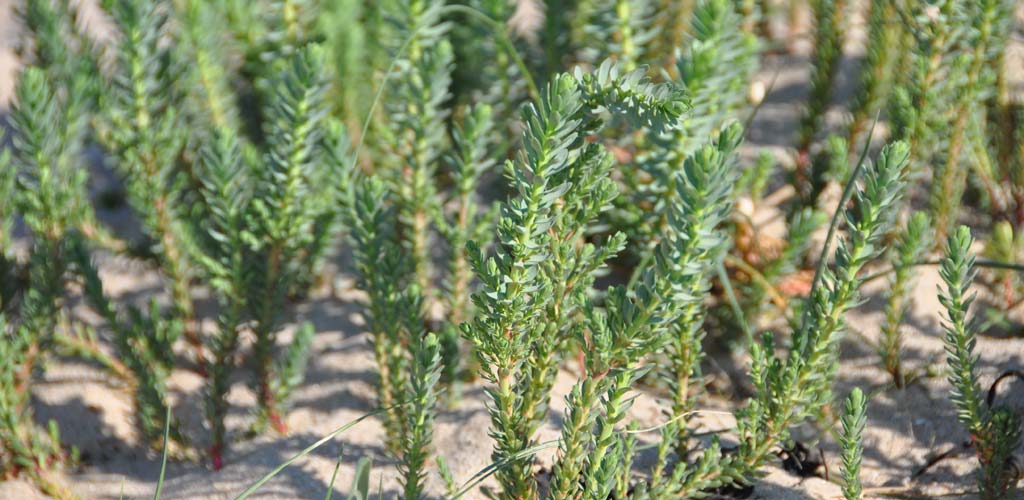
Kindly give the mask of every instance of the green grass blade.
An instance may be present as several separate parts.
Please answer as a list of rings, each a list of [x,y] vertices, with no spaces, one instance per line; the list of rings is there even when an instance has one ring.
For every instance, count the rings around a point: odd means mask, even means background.
[[[366,419],[379,414],[391,408],[380,408],[372,412],[365,414],[333,431],[295,455],[255,482],[240,494],[233,499],[235,500],[242,500],[250,496],[263,485],[286,468],[296,461],[304,457],[330,440]]]
[[[540,451],[557,447],[560,440],[550,440],[531,447],[492,463],[479,471],[472,477],[452,496],[447,500],[457,500],[485,479],[506,465],[520,459],[532,456]]]
[[[163,442],[162,458],[160,471],[156,490],[154,496],[154,500],[159,500],[161,496],[165,477],[168,456],[169,442],[169,435],[171,416],[171,410],[169,404],[166,409]]]
[[[343,452],[344,448],[342,447],[339,451],[329,484],[327,490],[325,497],[325,500],[331,500],[338,473],[342,462],[343,456]]]

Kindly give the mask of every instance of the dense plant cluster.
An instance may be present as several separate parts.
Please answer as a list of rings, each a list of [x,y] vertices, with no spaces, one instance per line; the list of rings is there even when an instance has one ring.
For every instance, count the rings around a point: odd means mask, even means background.
[[[901,327],[911,310],[918,268],[943,251],[939,266],[951,400],[979,461],[978,490],[984,499],[1008,498],[1018,487],[1021,415],[983,395],[974,347],[983,329],[1021,330],[1008,312],[1024,300],[1018,262],[1024,248],[1024,111],[1011,94],[1006,58],[1014,1],[811,0],[810,88],[789,157],[740,155],[745,132],[764,96],[754,77],[765,56],[787,45],[772,26],[782,3],[797,11],[805,2],[634,0],[102,0],[99,4],[114,33],[97,41],[72,0],[25,0],[16,11],[25,33],[11,114],[11,145],[0,158],[0,477],[26,475],[55,497],[71,497],[51,472],[76,461],[54,425],[35,421],[29,396],[49,357],[71,356],[96,364],[132,398],[135,427],[145,443],[183,460],[205,459],[218,470],[236,433],[225,424],[234,381],[245,379],[256,399],[250,432],[285,432],[290,400],[303,381],[317,329],[292,321],[295,306],[329,280],[331,257],[344,251],[362,293],[385,448],[397,465],[402,498],[425,498],[428,474],[440,474],[453,498],[463,494],[432,445],[435,417],[470,383],[485,387],[497,499],[693,499],[752,487],[777,454],[794,450],[793,428],[809,422],[824,432],[837,429],[845,499],[862,499],[861,470],[871,394],[855,387],[842,404],[834,396],[848,311],[862,303],[861,285],[877,277],[888,281],[876,353],[897,391],[926,375],[905,363]],[[736,345],[748,355],[747,393],[728,436],[699,439],[692,419],[710,390],[704,375],[709,339]],[[136,219],[141,233],[132,239],[100,222],[89,188],[88,150],[97,148],[120,181],[122,202]],[[848,121],[836,127],[827,118],[850,30],[850,13],[864,4],[868,37]],[[158,272],[164,290],[144,305],[108,294],[98,262],[112,254],[147,262]],[[648,469],[639,467],[637,433],[628,413],[639,389],[664,396],[666,412]],[[207,433],[184,429],[170,403],[169,380],[177,369],[201,374]],[[539,430],[550,418],[556,376],[578,358],[551,469],[538,470]],[[780,208],[785,218],[785,240],[764,235],[752,212]],[[987,295],[986,323],[968,321],[976,264]],[[984,261],[975,260],[966,216],[986,235]],[[366,498],[369,465],[361,462],[352,498]],[[68,305],[79,298],[101,321],[92,327]],[[200,288],[213,294],[217,308],[203,313],[193,299]],[[765,195],[781,181],[793,196],[770,206]],[[876,116],[891,122],[880,142]],[[28,243],[27,252],[11,251],[15,239]]]

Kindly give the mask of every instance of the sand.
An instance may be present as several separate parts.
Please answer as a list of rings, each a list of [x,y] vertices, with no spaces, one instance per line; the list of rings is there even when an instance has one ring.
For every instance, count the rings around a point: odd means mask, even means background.
[[[895,492],[918,498],[958,498],[972,487],[976,461],[963,446],[968,437],[956,420],[943,372],[944,358],[935,289],[939,281],[935,268],[920,268],[912,312],[904,328],[908,368],[934,374],[902,390],[891,388],[873,349],[882,317],[884,279],[866,287],[867,302],[848,315],[850,329],[842,348],[842,361],[835,392],[841,398],[857,385],[870,393],[863,473],[868,498]],[[318,328],[306,383],[296,392],[294,409],[286,416],[290,434],[244,438],[256,399],[246,383],[248,373],[241,370],[229,396],[234,406],[227,422],[233,441],[222,470],[214,472],[206,461],[170,463],[163,496],[164,500],[228,500],[283,461],[326,434],[373,409],[373,363],[365,332],[362,302],[344,257],[330,265],[331,283],[316,290],[310,300],[294,307],[292,325],[308,319]],[[81,466],[62,475],[70,489],[85,499],[152,498],[159,471],[159,457],[140,445],[132,427],[130,402],[124,392],[110,383],[96,367],[78,361],[54,358],[34,388],[33,405],[39,420],[56,420],[66,444],[81,450]],[[381,485],[387,498],[399,493],[393,461],[382,450],[383,429],[372,417],[294,464],[249,498],[267,499],[323,499],[338,457],[342,457],[334,498],[348,493],[356,461],[364,456],[374,461],[371,484]],[[748,159],[764,148],[785,159],[807,84],[805,49],[796,55],[767,58],[757,79],[763,84],[776,81],[750,130],[743,154]],[[455,404],[441,409],[436,426],[435,451],[446,459],[457,481],[463,482],[488,464],[491,447],[482,385],[467,386]],[[840,462],[833,437],[809,425],[797,429],[796,437],[824,460],[829,480],[817,477],[802,478],[781,468],[781,459],[773,462],[753,491],[752,499],[814,499],[842,497],[835,482]],[[708,396],[701,404],[710,412],[698,417],[699,431],[730,429],[733,412],[746,391],[746,358],[711,337],[706,348],[712,353],[706,370],[720,394]],[[119,300],[137,303],[154,294],[162,296],[159,278],[150,267],[118,257],[99,255],[105,285]],[[1004,370],[1024,369],[1024,338],[983,336],[978,343],[983,388]],[[182,369],[169,380],[176,413],[191,435],[204,439],[200,377]],[[10,100],[17,63],[11,48],[19,38],[8,11],[13,0],[0,0],[0,115]],[[555,439],[562,416],[562,398],[577,378],[569,363],[559,374],[549,425],[541,431],[540,441]],[[630,414],[645,427],[662,423],[664,403],[656,394],[641,393]],[[20,480],[0,482],[0,499],[42,499],[33,487]],[[849,93],[860,49],[855,36],[841,74],[841,95]],[[1024,380],[1005,383],[1000,397],[1024,412]],[[100,212],[104,220],[130,233],[131,216],[124,209]],[[918,471],[932,456],[954,450],[951,456],[917,476]],[[99,192],[115,180],[101,168],[92,188]],[[196,290],[200,311],[214,307],[203,290]],[[441,480],[431,468],[430,488],[437,495],[443,491]],[[74,309],[83,320],[96,320],[80,307]],[[840,110],[828,115],[833,124],[842,119]],[[550,464],[551,451],[541,454],[541,464]],[[760,212],[758,220],[771,220],[771,212]],[[657,433],[641,435],[641,441],[653,441]],[[466,498],[485,498],[478,488]]]

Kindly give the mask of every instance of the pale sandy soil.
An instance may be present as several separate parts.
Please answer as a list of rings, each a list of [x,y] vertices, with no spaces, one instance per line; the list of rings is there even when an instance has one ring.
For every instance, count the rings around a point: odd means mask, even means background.
[[[310,301],[294,308],[295,321],[312,320],[318,329],[307,381],[296,393],[294,410],[287,416],[291,435],[243,439],[255,398],[240,375],[230,397],[235,407],[227,422],[236,440],[225,457],[226,468],[214,473],[206,462],[171,463],[163,498],[169,500],[210,500],[230,498],[297,451],[338,427],[370,411],[373,406],[373,364],[361,313],[360,294],[352,290],[352,276],[340,271],[331,286],[318,290]],[[956,420],[944,377],[929,377],[903,390],[889,388],[870,343],[878,338],[884,280],[867,287],[868,302],[849,315],[850,332],[843,348],[836,394],[843,397],[856,385],[872,393],[865,439],[864,480],[870,498],[891,490],[921,497],[959,498],[972,487],[976,462],[962,445],[968,438]],[[139,445],[132,429],[130,403],[124,393],[110,386],[94,366],[55,358],[34,388],[34,406],[39,420],[56,419],[66,443],[82,450],[82,466],[64,476],[71,490],[88,499],[151,498],[159,469],[159,458]],[[269,499],[323,499],[338,453],[343,457],[335,495],[347,493],[357,459],[370,456],[375,464],[370,484],[381,484],[388,498],[398,493],[393,464],[380,447],[384,432],[377,421],[370,418],[285,471],[250,498]],[[783,159],[806,88],[805,56],[789,56],[766,60],[759,81],[776,83],[749,133],[744,156],[753,156],[760,147],[769,148]],[[458,481],[464,481],[490,462],[489,422],[481,386],[470,386],[454,407],[441,410],[436,429],[436,451],[445,457]],[[908,367],[941,374],[944,361],[935,288],[939,281],[935,268],[921,268],[913,310],[905,330]],[[838,486],[820,477],[800,478],[782,469],[777,460],[754,490],[753,499],[794,499],[840,498]],[[101,266],[109,290],[125,301],[139,302],[161,291],[158,276],[142,264],[102,255]],[[1024,369],[1024,339],[987,337],[979,339],[980,371],[984,388],[1005,369]],[[709,339],[708,351],[716,352],[706,367],[715,387],[739,400],[744,393],[746,360]],[[184,370],[174,374],[171,384],[176,412],[193,436],[204,437],[199,377]],[[12,0],[0,0],[0,114],[9,100],[17,64],[10,47],[18,40],[8,11]],[[796,436],[825,459],[831,480],[838,474],[839,460],[833,438],[809,426],[799,429]],[[700,430],[728,429],[737,405],[722,395],[705,400],[709,413],[698,418]],[[559,374],[550,425],[542,431],[541,441],[555,438],[562,415],[562,396],[576,379],[570,365]],[[658,396],[641,394],[632,412],[644,428],[664,420]],[[34,489],[20,481],[0,482],[0,499],[39,499]],[[1024,380],[1005,385],[1002,397],[1024,411]],[[952,450],[962,450],[915,478],[915,474],[932,456]],[[131,220],[122,211],[101,214],[116,226]],[[843,94],[851,87],[852,64],[843,69]],[[208,311],[214,306],[199,290],[199,306]],[[441,493],[441,482],[435,473],[429,478],[434,492]],[[856,58],[859,48],[854,39],[849,52]],[[758,213],[758,220],[771,220],[771,213]],[[550,463],[551,452],[542,455],[541,463]],[[829,119],[842,120],[841,112],[834,112]],[[648,442],[656,438],[654,433],[641,437]],[[467,497],[485,498],[478,490]],[[344,258],[334,268],[346,269]]]

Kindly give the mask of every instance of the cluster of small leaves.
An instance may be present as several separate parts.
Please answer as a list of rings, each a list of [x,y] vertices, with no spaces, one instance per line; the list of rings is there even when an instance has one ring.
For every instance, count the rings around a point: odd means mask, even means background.
[[[652,354],[667,351],[673,362],[671,380],[681,386],[681,404],[674,418],[684,418],[683,412],[689,410],[687,392],[700,384],[692,375],[700,359],[701,348],[699,330],[702,299],[707,289],[706,276],[723,241],[714,228],[727,216],[734,172],[728,159],[739,142],[739,127],[732,127],[719,144],[707,146],[689,162],[678,180],[679,202],[674,206],[669,232],[659,245],[656,260],[633,289],[614,287],[608,290],[604,312],[589,303],[585,306],[587,317],[581,339],[585,344],[586,373],[566,399],[569,417],[562,429],[559,459],[554,466],[551,498],[602,498],[630,483],[632,458],[628,446],[630,438],[615,430],[633,401],[628,392],[638,378],[651,368],[642,363]],[[663,438],[673,444],[681,431],[674,423]],[[676,470],[681,473],[663,488],[671,495],[670,488],[680,481],[685,467],[680,465]]]
[[[951,98],[956,100],[951,115],[954,120],[948,133],[949,137],[941,156],[933,165],[933,177],[930,195],[930,207],[934,214],[938,237],[942,238],[951,231],[957,220],[968,174],[967,163],[972,120],[983,120],[974,102],[987,100],[996,76],[992,70],[992,47],[1006,42],[994,37],[1000,34],[997,29],[1001,17],[1010,14],[1011,10],[1002,0],[987,0],[968,7],[965,11],[966,20],[961,21],[957,27],[962,33],[964,48],[960,49],[954,68],[962,81]]]
[[[613,215],[613,225],[630,236],[630,244],[635,246],[641,262],[650,261],[651,252],[667,222],[666,215],[676,193],[674,187],[675,177],[689,156],[709,138],[718,134],[720,129],[736,118],[745,101],[746,87],[756,68],[757,41],[739,30],[740,20],[731,3],[716,0],[698,2],[692,18],[692,38],[678,56],[675,68],[678,75],[675,85],[687,95],[692,111],[671,124],[671,128],[649,140],[650,144],[633,165],[624,166],[623,191]]]
[[[5,347],[0,353],[0,364],[4,365],[2,424],[0,472],[13,473],[24,469],[34,476],[63,460],[58,440],[37,430],[27,403],[31,381],[42,360],[51,353],[55,345],[56,330],[64,314],[65,283],[69,275],[68,248],[89,213],[83,172],[75,168],[73,161],[79,150],[78,138],[69,123],[64,101],[50,85],[44,71],[36,66],[24,69],[16,87],[16,101],[12,109],[14,132],[12,153],[4,152],[2,172],[11,212],[3,215],[9,218],[20,213],[31,236],[31,253],[29,258],[27,287],[19,301],[15,300],[18,287],[9,287],[17,270],[13,259],[4,263],[5,294],[3,305],[16,313],[20,323],[9,328],[5,323],[2,331]],[[5,223],[5,241],[9,242],[9,219]]]
[[[211,456],[219,456],[226,434],[224,422],[228,408],[226,399],[233,367],[232,359],[239,343],[240,328],[245,312],[247,292],[247,245],[244,238],[245,210],[252,195],[245,184],[244,165],[237,139],[230,132],[216,133],[211,142],[203,148],[197,167],[202,184],[200,191],[203,202],[203,225],[196,228],[202,230],[208,238],[196,237],[203,251],[198,253],[197,261],[208,277],[211,287],[216,290],[220,309],[217,319],[217,330],[207,342],[211,355],[209,367],[209,382],[205,399],[207,420],[211,423]]]
[[[530,48],[513,30],[512,24],[516,9],[515,4],[502,0],[465,0],[454,4],[476,11],[479,15],[471,16],[464,13],[451,16],[453,21],[449,35],[455,54],[452,91],[457,102],[475,106],[490,105],[495,121],[494,128],[509,131],[509,136],[499,136],[492,138],[499,143],[497,149],[499,155],[513,145],[515,135],[508,126],[515,123],[518,107],[527,95],[527,86],[522,69],[517,66],[511,53],[500,37],[509,36],[516,51],[522,52]],[[490,19],[493,24],[481,22],[483,15]],[[541,74],[545,69],[539,67],[535,75]]]
[[[18,281],[18,267],[15,257],[11,252],[13,237],[12,231],[16,210],[15,188],[17,176],[14,169],[11,151],[5,148],[0,154],[0,312],[6,311],[19,290]]]
[[[389,451],[398,457],[404,498],[413,500],[422,498],[433,431],[433,422],[442,371],[441,344],[436,333],[426,331],[422,289],[415,283],[412,261],[399,239],[397,209],[384,182],[376,177],[361,177],[353,191],[348,216],[360,286],[369,296],[368,320],[378,371],[378,400],[385,413],[384,423]]]
[[[1021,442],[1021,419],[1009,407],[992,405],[992,401],[985,403],[978,380],[977,367],[978,356],[974,354],[977,338],[968,314],[975,295],[967,293],[976,274],[974,255],[970,248],[973,242],[969,228],[961,225],[948,239],[940,269],[945,288],[940,288],[939,299],[947,312],[944,324],[947,359],[950,370],[948,378],[953,388],[952,400],[956,407],[958,418],[969,434],[981,465],[978,478],[979,491],[982,499],[1008,498],[1016,488],[1018,477],[1012,454]]]
[[[285,299],[302,284],[301,277],[310,275],[329,240],[324,236],[336,222],[338,194],[326,181],[338,172],[338,167],[320,146],[325,132],[337,130],[326,126],[324,95],[324,52],[319,46],[310,45],[301,48],[291,60],[291,65],[280,73],[274,85],[276,98],[267,112],[266,149],[262,161],[262,168],[255,169],[252,181],[253,198],[247,238],[256,255],[250,262],[255,267],[249,287],[250,295],[246,301],[257,323],[252,327],[256,335],[254,350],[257,368],[256,388],[264,415],[279,431],[284,429],[278,405],[282,403],[272,387],[274,375],[273,354]]]
[[[906,37],[899,23],[890,22],[897,16],[897,0],[879,0],[870,2],[868,21],[866,56],[859,70],[859,87],[851,105],[852,116],[847,135],[847,142],[850,148],[858,147],[861,137],[874,114],[883,108],[889,97],[896,79],[894,70],[900,61],[900,52],[908,49],[904,45]]]
[[[587,106],[603,108],[616,116],[623,115],[634,127],[643,127],[654,132],[661,132],[678,126],[677,119],[690,107],[683,91],[674,84],[651,82],[647,74],[647,68],[643,68],[625,71],[625,67],[610,60],[606,60],[592,73],[583,72],[580,68],[576,68],[575,77],[580,81],[582,98]]]
[[[26,385],[32,369],[31,360],[36,354],[32,352],[31,334],[17,325],[9,325],[4,316],[0,314],[0,359],[3,363],[0,367],[0,474],[13,475],[23,472],[38,480],[39,474],[63,462],[64,457],[58,436],[53,432],[47,433],[35,423]],[[51,423],[51,430],[57,427]]]
[[[812,3],[814,25],[812,65],[810,81],[810,93],[798,132],[797,147],[802,155],[807,155],[818,131],[831,95],[841,56],[845,33],[845,24],[847,4],[845,0],[820,0]]]
[[[582,157],[583,104],[575,79],[563,75],[551,83],[537,107],[527,103],[522,114],[525,127],[523,142],[524,148],[514,163],[510,162],[505,169],[513,184],[515,196],[502,206],[501,218],[498,224],[498,244],[494,258],[486,258],[476,242],[469,242],[470,261],[483,289],[472,296],[477,313],[472,322],[463,324],[463,332],[473,345],[480,360],[482,376],[495,387],[488,389],[496,460],[505,460],[530,447],[533,438],[530,428],[535,415],[526,413],[521,392],[530,388],[525,378],[530,367],[528,360],[535,343],[556,341],[543,338],[545,305],[551,294],[540,268],[548,248],[548,231],[556,221],[553,212],[558,201],[572,185],[555,183],[558,177]],[[536,488],[529,461],[520,458],[496,473],[504,495],[510,498],[531,498]]]
[[[676,67],[679,83],[689,92],[692,111],[683,122],[678,138],[691,142],[689,146],[680,148],[684,155],[699,145],[701,138],[713,136],[721,127],[732,119],[738,118],[737,113],[746,104],[747,88],[758,66],[756,55],[759,49],[757,38],[739,30],[741,20],[731,2],[719,0],[704,0],[697,4],[691,24],[691,39],[684,50],[678,56]]]
[[[187,230],[175,192],[184,180],[177,161],[185,140],[182,134],[182,117],[175,106],[176,98],[172,75],[176,72],[169,50],[160,40],[168,34],[169,3],[157,1],[105,0],[101,5],[112,19],[119,32],[113,68],[99,97],[98,139],[115,159],[117,168],[124,178],[129,203],[140,218],[146,235],[166,277],[166,284],[174,302],[174,313],[186,326],[189,343],[198,351],[199,341],[192,324],[193,304],[189,286],[193,273],[188,257]],[[196,351],[197,362],[202,356]]]
[[[581,44],[583,48],[581,56],[583,61],[596,62],[612,58],[627,70],[635,69],[644,61],[651,60],[650,48],[661,32],[654,21],[657,11],[653,0],[596,0],[589,4],[589,18],[583,30],[584,36]]]
[[[408,407],[402,443],[399,471],[402,476],[400,480],[405,500],[419,500],[424,497],[426,473],[425,466],[431,455],[430,445],[433,437],[434,417],[441,371],[440,345],[435,334],[413,330],[410,349],[412,358],[404,394]]]
[[[866,420],[867,401],[861,389],[855,388],[845,401],[844,412],[842,418],[842,432],[839,440],[842,451],[843,494],[846,500],[861,500],[863,488],[860,478],[860,472],[863,453],[862,436]]]
[[[448,146],[445,122],[450,110],[445,104],[449,97],[453,59],[453,50],[447,36],[450,25],[441,18],[444,2],[434,0],[425,2],[401,0],[389,4],[383,13],[392,25],[388,45],[397,70],[388,83],[388,96],[383,105],[389,119],[378,123],[375,129],[381,153],[377,172],[388,181],[388,186],[398,204],[398,215],[404,228],[402,241],[414,263],[415,282],[430,296],[433,285],[430,263],[434,232],[431,225],[434,215],[440,210],[436,179],[441,157]]]
[[[486,242],[493,231],[497,217],[498,203],[492,204],[489,210],[481,211],[477,191],[482,181],[483,175],[493,170],[497,163],[493,157],[492,147],[494,131],[494,119],[492,108],[486,105],[480,105],[466,111],[463,121],[452,130],[453,151],[448,157],[453,189],[447,204],[452,212],[436,223],[449,248],[450,254],[444,288],[447,299],[447,320],[440,333],[444,371],[443,378],[449,384],[458,377],[460,364],[459,325],[473,315],[470,297],[473,290],[474,277],[465,248],[469,241]]]

